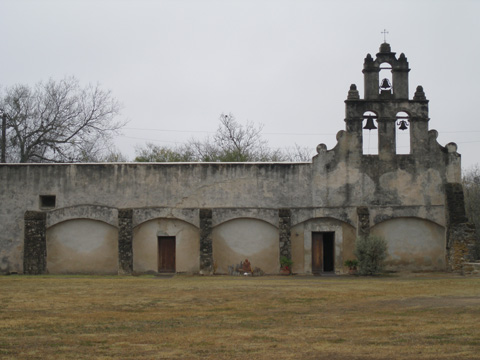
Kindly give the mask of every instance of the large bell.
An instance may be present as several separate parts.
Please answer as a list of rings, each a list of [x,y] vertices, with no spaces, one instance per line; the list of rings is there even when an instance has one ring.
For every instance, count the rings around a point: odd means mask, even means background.
[[[386,78],[385,77],[382,81],[380,88],[383,89],[387,90],[391,88],[391,85],[388,79]]]
[[[364,127],[362,128],[365,129],[370,130],[377,129],[377,128],[374,123],[374,117],[370,116],[368,116],[367,119],[367,121]]]
[[[399,125],[399,130],[407,130],[408,128],[408,124],[406,120],[402,120],[396,125]]]

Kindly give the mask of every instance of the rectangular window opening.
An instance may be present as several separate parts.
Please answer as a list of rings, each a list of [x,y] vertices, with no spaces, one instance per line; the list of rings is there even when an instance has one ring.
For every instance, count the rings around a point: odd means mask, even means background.
[[[40,208],[43,209],[52,209],[56,207],[56,196],[54,195],[40,195]]]

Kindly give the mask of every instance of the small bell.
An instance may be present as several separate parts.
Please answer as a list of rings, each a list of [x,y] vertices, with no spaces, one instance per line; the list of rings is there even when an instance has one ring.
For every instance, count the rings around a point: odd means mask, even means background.
[[[396,124],[399,125],[399,130],[407,130],[408,128],[408,124],[406,120],[402,120]]]
[[[382,81],[380,88],[384,90],[386,90],[391,89],[391,85],[388,79],[386,78],[385,77]]]
[[[377,129],[377,128],[374,123],[374,117],[370,116],[366,117],[367,121],[364,127],[362,128],[365,129],[370,130]]]

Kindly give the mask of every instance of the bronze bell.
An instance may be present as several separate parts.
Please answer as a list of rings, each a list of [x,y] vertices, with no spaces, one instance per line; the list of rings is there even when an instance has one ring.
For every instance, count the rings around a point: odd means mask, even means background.
[[[408,128],[408,124],[406,120],[402,120],[396,124],[399,125],[399,130],[407,130]]]
[[[388,79],[386,78],[385,77],[382,81],[380,88],[382,89],[386,89],[386,90],[391,88],[391,85]]]
[[[370,130],[377,129],[377,128],[374,123],[374,118],[373,116],[369,116],[365,119],[367,119],[367,121],[364,127],[362,128],[365,129]]]

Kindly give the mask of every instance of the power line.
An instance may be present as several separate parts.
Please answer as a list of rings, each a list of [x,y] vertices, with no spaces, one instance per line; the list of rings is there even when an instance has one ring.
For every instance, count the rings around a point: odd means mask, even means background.
[[[118,137],[120,137],[128,139],[138,140],[154,142],[161,143],[166,143],[181,144],[185,144],[188,142],[182,141],[176,141],[166,140],[154,139],[138,137],[134,137],[123,135],[118,135]],[[478,143],[480,143],[480,140],[476,140],[474,141],[457,141],[454,143],[459,144]],[[402,147],[406,147],[404,146],[399,146]]]
[[[215,134],[216,132],[217,131],[212,131],[190,130],[186,130],[164,129],[142,128],[124,128],[122,129],[129,130],[151,131],[164,132],[168,132],[191,133],[202,133]],[[306,136],[329,135],[336,135],[336,133],[296,133],[286,132],[282,133],[278,132],[261,132],[261,135],[284,135],[289,136],[293,135]]]
[[[166,132],[191,133],[202,133],[213,134],[217,131],[195,130],[187,130],[167,129],[145,128],[134,128],[126,127],[122,129],[129,130],[147,131]],[[321,135],[319,136],[332,135],[336,135],[336,133],[303,133],[281,132],[261,132],[262,135],[285,135],[289,136],[293,135],[298,136],[314,136]],[[436,129],[440,134],[449,133],[479,133],[480,130],[473,130],[451,131],[442,131]]]

